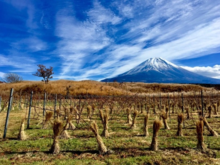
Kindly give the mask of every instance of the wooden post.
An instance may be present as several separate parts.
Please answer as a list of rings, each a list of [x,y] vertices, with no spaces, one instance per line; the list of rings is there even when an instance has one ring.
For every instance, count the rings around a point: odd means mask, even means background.
[[[27,110],[28,104],[28,99],[26,94],[25,101],[25,107]]]
[[[148,103],[149,105],[149,98],[150,97],[146,96],[145,107],[145,111],[147,108]]]
[[[0,95],[0,113],[1,111],[1,103],[2,99]]]
[[[59,108],[61,111],[61,102],[62,104],[61,94],[60,97]]]
[[[56,110],[57,99],[57,95],[56,93],[55,97],[54,110],[54,118],[55,120]]]
[[[37,104],[39,107],[40,101],[40,94],[38,94],[38,99]]]
[[[45,111],[46,111],[45,107],[46,103],[46,96],[47,96],[45,91],[44,96],[43,109],[43,116],[45,116]]]
[[[7,130],[8,123],[10,111],[11,110],[11,106],[13,95],[13,93],[14,89],[12,88],[10,92],[10,95],[9,100],[7,113],[5,125],[3,139],[5,139],[6,138]]]
[[[182,113],[184,113],[184,101],[183,92],[182,95]]]
[[[72,105],[72,100],[70,95],[69,99],[70,97],[70,108]]]
[[[184,113],[184,97],[182,92],[182,113]],[[183,128],[185,128],[185,122],[183,120]]]
[[[27,125],[27,129],[31,128],[29,127],[30,121],[31,109],[32,105],[33,91],[31,93],[29,107],[29,111]]]
[[[170,98],[168,93],[168,99],[167,97],[168,101],[168,105],[169,117],[171,123],[171,121],[170,108]]]
[[[155,103],[155,96],[153,94],[153,102],[154,106],[156,106]]]
[[[201,98],[202,110],[202,116],[204,116],[204,112],[203,101],[203,91],[201,89]]]
[[[162,103],[161,92],[160,94],[160,112],[162,107]]]
[[[21,102],[22,96],[20,94],[19,103],[19,110],[21,110]]]
[[[212,100],[211,98],[212,102],[214,97],[213,88],[212,90]]]

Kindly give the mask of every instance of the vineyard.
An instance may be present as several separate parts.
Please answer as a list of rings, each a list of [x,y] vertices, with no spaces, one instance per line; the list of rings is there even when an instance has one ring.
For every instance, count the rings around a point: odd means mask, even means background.
[[[55,94],[44,92],[37,93],[29,91],[25,93],[18,92],[12,89],[11,93],[5,92],[1,95],[0,102],[0,164],[109,164],[183,164],[220,164],[220,114],[220,99],[218,91],[181,92],[164,93],[156,93],[134,94],[130,93],[126,95],[88,95]]]

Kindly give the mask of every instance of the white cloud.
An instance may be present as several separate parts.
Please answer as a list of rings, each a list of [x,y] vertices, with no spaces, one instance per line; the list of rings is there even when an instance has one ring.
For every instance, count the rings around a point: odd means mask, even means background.
[[[0,66],[14,65],[14,63],[8,58],[2,55],[0,55],[0,59],[1,61]]]
[[[0,73],[0,78],[5,78],[4,77],[5,73],[1,72]],[[0,79],[0,80],[1,80],[2,79]]]
[[[24,54],[18,54],[15,52],[11,52],[13,53],[9,56],[5,56],[0,54],[0,67],[3,66],[10,66],[14,68],[18,68],[17,72],[33,72],[36,67],[34,64],[35,62],[36,61],[32,59],[32,58],[24,56],[21,56]]]
[[[124,7],[121,8],[122,15],[124,15],[126,17],[130,18],[134,16],[133,14],[133,10],[131,6],[127,5],[124,6],[125,5],[121,5]]]
[[[192,58],[196,57],[200,53],[204,52],[208,50],[211,50],[220,46],[219,44],[219,40],[218,36],[220,36],[220,18],[216,19],[209,23],[201,25],[200,26],[193,29],[186,34],[180,38],[173,41],[158,45],[159,46],[153,46],[144,50],[143,51],[139,58],[143,59],[148,55],[149,55],[153,57],[160,56],[166,59],[173,59],[184,58],[188,57]]]
[[[185,69],[196,73],[207,77],[211,77],[213,78],[220,79],[220,65],[216,65],[212,67],[211,66],[201,67],[197,66],[195,67],[181,66],[181,67]]]
[[[109,23],[116,24],[120,23],[121,19],[121,18],[115,15],[112,11],[108,10],[101,5],[97,0],[94,1],[94,5],[93,9],[92,9],[87,13],[90,18],[91,21],[96,23],[98,24]]]
[[[122,18],[133,18],[134,16],[134,10],[132,5],[130,4],[126,4],[122,2],[118,1],[114,1],[114,3],[112,5],[117,9],[119,13]]]
[[[114,6],[119,7],[118,16],[113,13],[109,8],[107,9],[96,0],[92,9],[87,12],[88,16],[88,20],[81,22],[77,21],[74,16],[70,17],[63,16],[58,19],[57,35],[62,38],[58,46],[58,51],[63,61],[61,77],[72,77],[73,72],[81,73],[73,77],[77,79],[89,79],[90,77],[103,75],[103,77],[111,77],[122,73],[134,67],[140,63],[151,57],[161,57],[168,60],[189,58],[188,59],[205,55],[218,50],[219,46],[220,26],[220,4],[215,1],[211,2],[206,0],[201,2],[196,0],[175,0],[167,1],[159,0],[155,1],[149,0],[139,0],[132,2],[128,0],[126,4],[114,2]],[[100,55],[96,53],[105,47],[105,51]],[[121,25],[125,19],[129,19],[125,25]],[[111,24],[111,28],[104,28],[106,24]],[[94,61],[100,61],[100,63],[94,63]],[[107,34],[111,31],[111,35]]]
[[[216,19],[210,23],[194,29],[181,38],[178,39],[170,42],[154,46],[147,48],[142,48],[139,43],[139,47],[137,50],[137,45],[130,46],[128,50],[129,51],[121,51],[120,49],[116,49],[112,54],[116,56],[119,56],[118,55],[122,58],[127,56],[134,57],[119,63],[123,65],[115,68],[115,72],[111,74],[110,73],[110,77],[120,74],[126,71],[139,64],[147,59],[151,57],[161,57],[168,60],[187,58],[191,58],[199,56],[201,56],[203,52],[207,52],[208,51],[216,48],[219,47],[219,43],[220,29],[219,30],[220,24],[220,19]],[[114,62],[118,64],[120,60],[116,61]]]
[[[39,38],[43,36],[41,32],[42,32],[41,22],[37,22],[43,13],[41,9],[37,8],[33,2],[24,0],[14,1],[15,0],[4,1],[14,8],[9,8],[5,10],[13,10],[13,15],[5,16],[16,21],[9,21],[7,26],[11,27],[7,30],[12,30],[12,32],[10,35],[5,35],[8,37],[3,37],[3,39],[10,47],[9,49],[5,48],[4,54],[0,54],[0,66],[6,66],[6,70],[3,71],[8,72],[29,73],[35,71],[37,67],[36,65],[36,61],[40,61],[44,58],[37,56],[34,57],[32,53],[45,50],[49,47],[46,42]],[[15,29],[17,31],[13,31]]]
[[[80,71],[84,64],[89,58],[93,58],[92,54],[98,51],[108,45],[111,41],[111,39],[106,36],[105,31],[100,28],[97,24],[92,24],[89,22],[79,22],[74,19],[75,18],[63,16],[58,18],[57,35],[62,38],[58,45],[58,49],[57,51],[60,57],[62,58],[63,62],[62,67],[62,71],[61,75],[64,76],[64,75],[68,76],[75,71]]]
[[[171,0],[167,1],[163,0],[156,0],[115,1],[103,4],[97,0],[93,0],[93,6],[87,11],[82,11],[86,19],[82,20],[74,15],[73,7],[76,3],[67,3],[69,6],[57,12],[56,19],[55,35],[60,39],[56,45],[57,49],[50,53],[57,56],[53,60],[58,57],[60,61],[61,73],[56,78],[74,78],[78,80],[84,79],[88,79],[94,76],[99,77],[111,77],[129,70],[150,57],[161,57],[168,60],[199,57],[208,54],[219,51],[220,21],[220,3],[217,1],[203,0]],[[27,15],[26,22],[26,29],[31,36],[26,37],[12,43],[13,48],[7,55],[0,55],[0,66],[12,66],[11,71],[18,72],[31,72],[36,61],[27,54],[31,52],[46,50],[50,45],[40,39],[38,36],[42,29],[54,26],[47,18],[46,13],[47,9],[40,11],[34,3],[22,0],[20,1],[6,1],[11,4],[18,10],[25,11]],[[214,72],[216,68],[212,67],[212,69],[205,67],[205,69],[214,70],[209,72],[213,77],[218,77],[218,71]]]
[[[160,35],[161,35],[161,28],[159,24],[158,26],[156,26],[152,28],[150,28],[150,29],[143,32],[141,36],[134,41],[134,43],[142,43],[149,40],[154,38]]]
[[[78,21],[80,20],[75,19],[74,15],[68,16],[60,12],[57,15],[57,20],[56,35],[62,39],[58,44],[58,48],[55,52],[61,57],[62,61],[62,69],[61,73],[57,78],[74,78],[78,80],[86,79],[90,76],[95,75],[106,74],[110,71],[109,68],[102,65],[93,64],[91,63],[97,60],[103,60],[103,56],[94,55],[99,51],[108,46],[112,43],[112,39],[106,35],[108,29],[102,25],[108,24],[115,25],[121,22],[121,18],[115,15],[111,10],[107,9],[100,4],[97,0],[95,0],[92,8],[86,13],[89,19],[83,22]],[[86,63],[92,64],[92,66],[85,69],[83,68]],[[75,73],[81,74],[79,75],[71,76]],[[105,72],[104,69],[108,69]]]
[[[43,41],[39,39],[36,37],[32,37],[28,38],[22,39],[14,43],[12,43],[13,48],[19,50],[17,51],[21,50],[21,51],[25,49],[26,51],[31,52],[41,51],[46,49],[47,48],[47,44]]]
[[[156,3],[152,8],[152,4],[155,2],[150,1],[147,11],[142,11],[142,16],[138,16],[137,18],[130,21],[125,25],[125,28],[129,29],[129,32],[125,34],[124,38],[134,38],[142,36],[143,38],[147,34],[151,34],[152,29],[158,26],[159,27],[158,32],[158,37],[157,41],[166,41],[174,38],[178,38],[201,24],[207,23],[220,16],[220,3],[211,3],[208,1],[204,1],[200,4],[196,4],[199,2],[193,1],[185,1],[187,0],[181,1],[172,0],[170,1],[164,1],[161,6]],[[140,10],[140,3],[133,7],[136,12]],[[146,1],[142,1],[143,5]],[[153,39],[152,37],[147,40]]]

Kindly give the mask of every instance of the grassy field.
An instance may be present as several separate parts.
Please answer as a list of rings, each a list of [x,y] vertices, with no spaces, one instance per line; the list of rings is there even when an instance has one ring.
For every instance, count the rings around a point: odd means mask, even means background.
[[[6,105],[4,110],[0,112],[0,164],[133,164],[165,165],[168,164],[220,164],[220,137],[209,136],[209,132],[204,127],[204,142],[207,148],[202,151],[197,149],[197,142],[196,123],[199,119],[197,110],[201,107],[201,100],[200,91],[203,90],[205,96],[204,103],[212,105],[219,103],[218,92],[211,89],[195,85],[168,84],[120,83],[105,83],[93,81],[81,81],[81,82],[61,80],[62,81],[54,81],[47,84],[40,82],[24,82],[13,84],[0,84],[1,95],[3,99],[1,105]],[[54,111],[54,94],[62,94],[62,99],[58,100],[56,109],[59,109],[61,115],[60,120],[65,124],[67,119],[63,117],[70,114],[73,116],[72,122],[77,128],[73,130],[67,130],[71,138],[59,140],[61,152],[58,154],[52,154],[49,151],[53,143],[53,131],[52,129],[54,121],[53,116],[47,129],[42,129],[44,119],[43,114],[43,96],[45,90],[47,92],[46,111]],[[158,104],[168,105],[168,92],[171,98],[170,104],[175,104],[175,111],[168,119],[170,130],[164,129],[164,125],[159,131],[158,141],[159,143],[159,151],[150,151],[150,149],[153,133],[153,123],[156,118],[160,118],[161,110]],[[99,154],[98,145],[95,136],[90,127],[91,121],[96,121],[98,125],[100,135],[103,130],[103,124],[100,118],[99,110],[111,109],[112,104],[114,111],[110,115],[108,127],[110,135],[108,138],[102,137],[103,141],[107,148],[114,152],[107,154]],[[190,119],[186,119],[184,123],[183,133],[184,137],[176,136],[177,130],[177,115],[181,110],[181,105],[182,101],[180,92],[183,92],[185,98],[184,103],[186,107],[190,107]],[[10,113],[8,129],[6,140],[2,138],[4,129],[9,91],[12,87],[15,89],[12,109]],[[20,109],[18,105],[21,98],[22,104],[29,102],[29,93],[34,90],[34,101],[32,107],[30,123],[30,129],[26,129],[28,112],[28,105]],[[151,106],[150,112],[150,117],[148,122],[149,128],[149,136],[144,136],[144,118],[145,110],[142,114],[140,108],[141,104],[145,106]],[[131,109],[132,117],[135,109],[139,110],[135,129],[130,129],[131,125],[127,123],[126,108]],[[216,132],[220,134],[220,116],[212,112],[212,117],[207,119],[210,125]],[[115,95],[113,96],[126,95],[119,97],[102,97],[105,99],[99,99],[95,98],[90,99],[74,100],[73,97],[81,94],[102,96],[105,95]],[[23,117],[25,120],[25,132],[28,137],[25,141],[18,140],[18,135]],[[87,113],[86,106],[95,104],[95,112],[89,121],[87,118]],[[71,86],[69,91],[72,96],[72,101],[67,99],[68,103],[65,103],[66,87]],[[70,105],[76,109],[79,104],[79,111],[71,114]],[[81,119],[77,121],[77,115],[82,107]],[[157,113],[153,114],[153,105],[157,107]],[[208,112],[206,108],[205,112],[206,116]],[[185,118],[188,115],[184,113]]]
[[[43,82],[31,81],[25,81],[17,83],[0,84],[0,95],[9,95],[10,89],[14,88],[16,96],[17,95],[28,93],[29,94],[32,90],[36,94],[45,92],[52,94],[60,94],[65,95],[67,91],[66,92],[66,88],[70,86],[69,93],[71,95],[89,94],[90,95],[122,95],[143,94],[156,93],[181,92],[199,92],[202,90],[211,92],[212,88],[208,88],[202,87],[198,85],[184,84],[160,84],[154,83],[150,84],[146,83],[116,83],[118,82],[107,83],[95,81],[76,81],[60,80],[57,81],[52,81],[48,84],[44,84]]]
[[[152,128],[155,115],[152,114],[149,120],[149,137],[143,137],[143,128],[144,114],[139,113],[137,119],[137,128],[133,130],[129,129],[130,125],[126,123],[127,119],[125,113],[123,112],[111,115],[109,121],[109,128],[110,138],[103,138],[104,144],[115,153],[112,154],[100,155],[98,151],[98,146],[94,135],[89,126],[90,122],[86,120],[81,122],[77,125],[74,119],[73,123],[78,127],[74,130],[68,130],[71,137],[70,139],[60,139],[61,152],[59,154],[55,155],[48,152],[53,142],[52,124],[48,129],[41,129],[43,118],[40,110],[37,112],[40,116],[33,118],[34,114],[33,112],[30,124],[31,129],[24,129],[29,138],[24,141],[17,140],[21,120],[27,113],[26,109],[16,110],[11,111],[10,116],[7,137],[6,139],[2,139],[4,125],[6,112],[0,112],[0,164],[153,164],[159,165],[172,164],[220,164],[220,137],[216,137],[208,136],[209,132],[205,129],[204,136],[204,141],[207,147],[205,151],[196,150],[197,142],[195,123],[198,119],[198,115],[196,113],[192,113],[192,118],[185,121],[185,126],[183,130],[184,137],[176,137],[177,125],[177,118],[174,113],[168,121],[171,130],[166,130],[162,127],[159,132],[159,151],[150,151],[149,149],[152,137]],[[208,120],[214,130],[220,133],[219,124],[220,126],[219,116],[214,116]],[[100,134],[103,128],[98,112],[91,118],[98,123]],[[86,118],[86,113],[83,113],[83,118]]]

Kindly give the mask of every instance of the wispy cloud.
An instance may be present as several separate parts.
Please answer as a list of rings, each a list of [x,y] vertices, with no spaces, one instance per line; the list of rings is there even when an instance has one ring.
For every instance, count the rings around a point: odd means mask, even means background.
[[[36,37],[32,37],[28,38],[25,38],[11,44],[13,48],[17,50],[18,51],[22,51],[27,50],[25,51],[30,52],[34,53],[32,52],[42,51],[46,49],[47,48],[47,44],[43,41]]]
[[[3,79],[5,74],[6,73],[1,72],[0,73],[0,81],[2,77]]]
[[[110,24],[114,25],[120,22],[120,18],[114,15],[110,10],[106,9],[96,0],[92,9],[87,12],[88,18],[89,16],[89,21],[85,21],[81,22],[76,20],[74,16],[60,15],[57,16],[57,24],[56,33],[62,40],[58,43],[58,47],[57,51],[63,62],[62,65],[62,70],[59,78],[71,77],[74,73],[76,79],[83,79],[88,77],[85,75],[90,75],[91,69],[95,66],[94,59],[97,59],[97,56],[95,54],[107,46],[111,45],[112,39],[106,35],[107,30],[102,27],[103,24]],[[90,68],[84,69],[84,68],[86,64],[91,64]],[[94,72],[95,76],[98,72]],[[102,67],[100,64],[98,67]],[[100,72],[98,74],[101,74],[102,71]]]
[[[35,62],[36,61],[31,58],[25,57],[24,57],[20,54],[21,55],[17,54],[11,54],[13,55],[9,56],[0,55],[1,63],[0,62],[0,67],[3,66],[10,66],[11,69],[8,70],[8,72],[24,72],[29,73],[27,72],[32,72],[37,69],[36,68],[34,64]],[[20,70],[12,70],[12,68],[16,68]]]
[[[57,51],[60,57],[62,58],[63,62],[62,66],[63,66],[61,74],[62,75],[70,74],[74,72],[80,71],[80,67],[81,69],[85,63],[90,59],[88,58],[93,58],[93,53],[94,53],[105,47],[105,46],[109,44],[110,40],[100,28],[99,26],[85,22],[82,23],[78,21],[71,17],[65,17],[67,16],[63,17],[59,17],[58,20],[57,35],[62,38],[58,45],[58,49]]]
[[[65,3],[51,2],[40,3],[37,1],[23,1],[7,1],[6,3],[11,4],[13,8],[13,19],[18,19],[21,27],[11,26],[11,31],[16,30],[6,40],[10,43],[3,53],[0,50],[0,67],[11,66],[6,70],[23,73],[35,70],[33,66],[39,63],[45,64],[53,63],[56,70],[56,78],[67,78],[79,80],[86,79],[100,79],[117,75],[122,73],[132,68],[147,59],[153,57],[161,57],[168,60],[187,59],[203,56],[215,52],[220,52],[220,45],[219,41],[220,31],[220,3],[217,1],[201,0],[155,0],[116,1],[108,2],[101,0],[92,0],[90,5],[86,6],[83,1],[72,2],[67,0]],[[212,77],[218,77],[217,73],[212,72]],[[22,14],[17,17],[14,17],[17,13]],[[17,31],[22,34],[17,37]],[[0,42],[6,42],[0,39]],[[29,67],[34,69],[25,69]]]
[[[211,4],[205,1],[201,3],[194,1],[171,1],[167,2],[161,2],[159,5],[155,4],[151,11],[147,11],[146,14],[148,13],[147,17],[142,17],[135,19],[124,25],[129,31],[121,36],[126,42],[122,44],[112,45],[111,46],[108,51],[109,55],[100,67],[100,70],[107,70],[101,66],[111,63],[111,68],[108,75],[110,77],[117,75],[126,71],[137,65],[147,59],[147,58],[160,56],[168,60],[188,58],[192,58],[205,55],[216,50],[220,47],[218,36],[220,36],[220,12],[216,10],[220,8],[220,4]],[[137,9],[137,6],[133,6],[133,10]]]
[[[89,17],[91,22],[99,24],[107,23],[116,24],[120,23],[121,19],[121,18],[115,15],[112,11],[105,8],[97,1],[99,0],[95,0],[93,5],[95,6],[87,13]]]
[[[219,47],[219,40],[217,36],[220,36],[220,19],[216,19],[207,24],[201,25],[190,31],[184,35],[180,38],[169,42],[157,45],[152,45],[144,49],[143,42],[138,42],[142,44],[126,45],[117,45],[115,49],[111,52],[109,56],[114,58],[108,58],[109,60],[105,62],[110,64],[110,60],[112,61],[111,65],[116,67],[115,68],[114,72],[110,74],[110,77],[117,75],[126,71],[137,65],[142,62],[148,58],[153,57],[157,57],[159,56],[165,59],[170,60],[176,59],[191,58],[204,55],[209,51],[212,51]],[[147,39],[151,37],[146,36]],[[123,58],[127,59],[122,61]],[[101,64],[105,66],[105,63]],[[100,69],[103,70],[102,66]]]
[[[43,51],[47,49],[48,47],[47,43],[41,39],[42,35],[40,29],[41,23],[38,21],[41,16],[42,12],[37,8],[36,8],[34,3],[28,1],[23,0],[19,1],[7,1],[3,2],[11,6],[7,6],[9,13],[4,15],[7,19],[8,17],[7,21],[0,19],[1,27],[7,27],[6,36],[3,31],[1,34],[1,38],[0,42],[3,43],[3,46],[7,45],[7,47],[0,47],[2,51],[0,53],[0,67],[4,67],[6,73],[11,72],[24,73],[28,73],[32,72],[36,70],[36,66],[42,59],[42,55],[36,54]],[[7,11],[7,8],[4,10]]]

